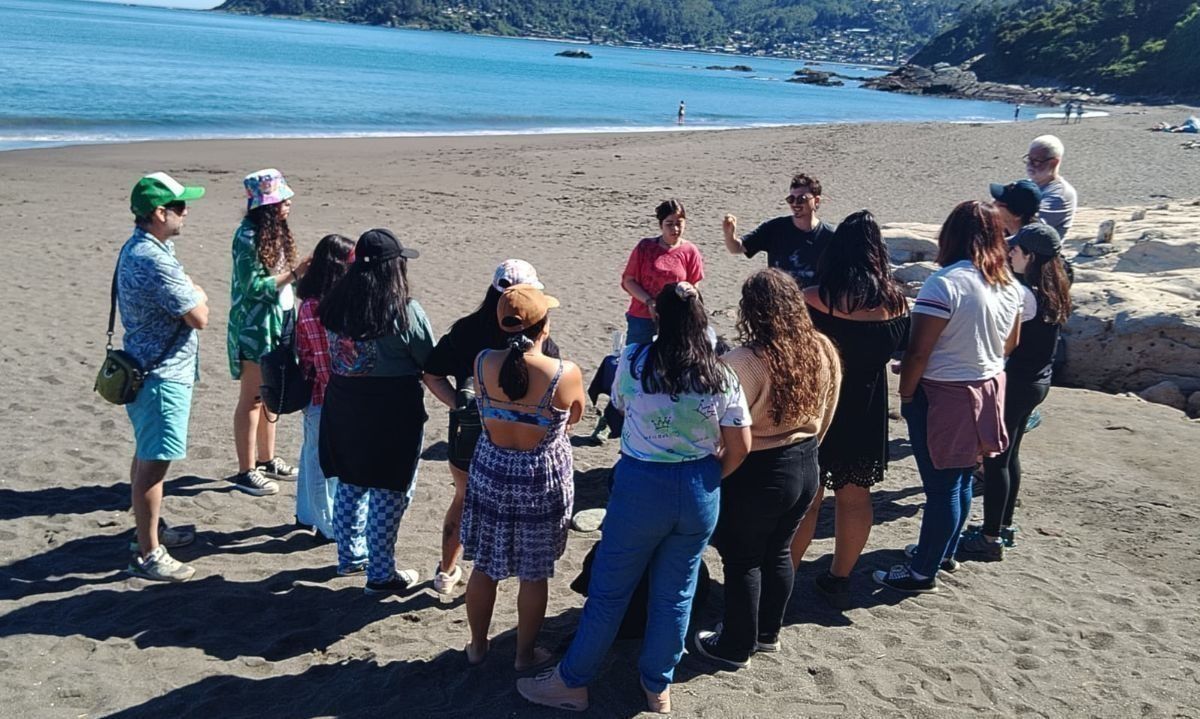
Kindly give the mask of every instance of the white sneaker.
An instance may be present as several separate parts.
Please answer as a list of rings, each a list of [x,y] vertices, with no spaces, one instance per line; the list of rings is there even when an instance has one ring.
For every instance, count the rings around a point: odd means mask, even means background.
[[[160,581],[181,582],[186,581],[194,575],[195,571],[192,567],[184,564],[171,557],[167,551],[166,547],[160,545],[146,557],[142,558],[136,555],[131,560],[128,570],[132,575],[151,580]]]
[[[440,571],[440,566],[434,575],[433,586],[436,592],[441,595],[450,595],[454,593],[456,587],[463,584],[463,573],[461,565],[456,564],[453,572],[447,573]]]

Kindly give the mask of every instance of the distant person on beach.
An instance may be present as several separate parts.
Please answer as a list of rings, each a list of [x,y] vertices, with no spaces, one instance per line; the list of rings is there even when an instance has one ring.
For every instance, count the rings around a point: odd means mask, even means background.
[[[630,255],[622,275],[621,286],[631,297],[627,312],[626,344],[645,344],[651,342],[655,334],[655,298],[665,285],[682,281],[695,285],[704,279],[704,262],[699,248],[683,238],[686,221],[686,211],[680,202],[672,199],[664,201],[657,206],[655,212],[660,231],[658,236],[640,240]]]
[[[548,579],[554,576],[555,564],[565,551],[574,498],[573,456],[568,429],[580,419],[586,402],[581,371],[575,364],[544,355],[543,348],[549,337],[549,311],[560,303],[532,285],[517,284],[506,289],[497,303],[497,319],[507,337],[505,350],[482,350],[475,363],[475,384],[483,428],[470,468],[461,529],[465,557],[474,563],[465,596],[471,639],[465,651],[470,665],[482,664],[489,650],[489,631],[499,582],[512,576],[519,579],[515,669],[523,672],[548,662],[551,652],[536,646],[548,599]]]
[[[409,592],[420,578],[416,570],[395,570],[394,551],[399,525],[413,495],[426,418],[421,380],[423,367],[433,347],[433,331],[420,304],[410,294],[406,263],[420,253],[404,246],[389,229],[373,229],[362,234],[354,249],[354,261],[345,278],[332,288],[321,303],[319,317],[329,334],[331,375],[325,394],[319,434],[321,468],[326,475],[338,477],[334,526],[341,574],[367,571],[366,595],[401,594]]]
[[[956,556],[961,533],[970,514],[974,466],[978,457],[1004,451],[1009,441],[1003,422],[1005,359],[1018,344],[1024,292],[1008,268],[1006,244],[998,211],[985,203],[969,201],[956,206],[939,230],[937,263],[943,267],[924,283],[915,302],[910,339],[902,361],[899,388],[902,414],[907,423],[911,445],[926,496],[918,543],[905,548],[910,561],[873,574],[875,582],[905,593],[937,592],[937,571],[954,572],[958,567]]]
[[[983,526],[977,531],[967,533],[959,543],[958,552],[960,557],[994,561],[1003,560],[1004,548],[1014,543],[1013,515],[1021,480],[1020,449],[1031,414],[1045,399],[1050,390],[1054,357],[1059,335],[1071,312],[1070,281],[1061,253],[1062,240],[1053,229],[1042,223],[1032,223],[1022,228],[1014,237],[1009,256],[1013,270],[1035,299],[1036,309],[1033,315],[1021,323],[1019,343],[1008,359],[1005,368],[1006,380],[1004,410],[1004,425],[1010,441],[1008,447],[997,455],[984,459],[985,483]]]
[[[594,559],[588,593],[575,637],[560,664],[535,677],[517,680],[518,693],[535,704],[582,712],[588,708],[588,685],[598,677],[633,594],[648,566],[650,570],[648,617],[637,670],[650,712],[670,712],[670,683],[682,654],[702,555],[719,516],[721,481],[740,465],[750,448],[750,411],[735,373],[719,359],[709,340],[707,312],[696,288],[688,283],[670,283],[655,297],[659,332],[652,344],[627,346],[620,360],[611,400],[625,413],[620,458],[613,471],[613,483],[602,533]]]
[[[766,251],[769,266],[783,270],[794,277],[802,288],[812,284],[820,254],[833,237],[835,228],[819,219],[817,213],[821,202],[822,188],[820,181],[805,174],[797,174],[792,179],[789,192],[784,198],[792,213],[764,222],[742,238],[737,236],[737,216],[726,214],[723,221],[724,243],[731,254],[753,257],[761,251]]]
[[[274,495],[279,489],[275,479],[292,479],[298,471],[275,454],[276,425],[262,401],[259,388],[263,385],[259,358],[275,348],[284,333],[285,321],[294,322],[295,297],[292,285],[303,277],[312,257],[297,261],[295,242],[287,222],[294,193],[281,173],[274,169],[265,169],[246,176],[247,211],[233,238],[232,248],[233,268],[227,342],[230,371],[233,379],[240,381],[239,397],[233,420],[238,473],[230,479],[237,489],[255,496]]]
[[[1014,109],[1014,113],[1013,118],[1014,122],[1019,120],[1019,117],[1022,107],[1021,103],[1015,103]]]
[[[1084,108],[1082,102],[1078,102],[1080,103],[1076,103],[1074,111],[1075,113],[1075,120],[1076,124],[1080,123],[1084,114]]]
[[[1039,217],[1057,231],[1064,238],[1072,225],[1077,205],[1077,194],[1075,189],[1060,173],[1061,165],[1065,152],[1063,144],[1060,139],[1052,135],[1044,135],[1035,138],[1031,143],[1025,156],[1026,172],[1042,192],[1042,196]]]
[[[443,596],[452,596],[456,587],[465,583],[459,561],[463,550],[460,538],[463,504],[467,489],[468,472],[483,428],[476,401],[475,360],[484,350],[505,350],[510,336],[501,328],[497,318],[499,299],[506,288],[519,284],[544,289],[534,267],[522,259],[508,259],[495,269],[483,301],[474,311],[454,322],[447,333],[439,339],[424,366],[423,382],[431,393],[450,410],[448,461],[454,484],[454,496],[443,520],[441,559],[435,571],[433,585],[436,592]],[[541,353],[557,359],[560,351],[548,336],[542,345]]]
[[[296,491],[296,520],[298,524],[311,528],[315,535],[330,541],[334,540],[333,515],[337,484],[337,477],[326,477],[321,468],[319,458],[319,430],[325,391],[331,372],[327,333],[319,318],[320,301],[345,275],[353,258],[354,241],[339,234],[330,234],[322,238],[313,252],[313,260],[308,271],[295,288],[300,301],[296,331],[296,352],[302,371],[312,383],[311,403],[303,410],[303,437]],[[355,562],[360,564],[366,559],[364,555]]]
[[[1073,106],[1073,101],[1068,101],[1064,107],[1064,120],[1063,124],[1069,123]]]
[[[740,467],[722,481],[719,520],[712,539],[724,566],[725,608],[721,629],[696,632],[693,645],[699,654],[727,668],[744,668],[754,653],[779,651],[781,626],[794,583],[794,563],[789,546],[803,517],[812,512],[820,481],[818,447],[834,416],[841,378],[841,362],[834,344],[814,327],[801,290],[789,275],[772,267],[754,272],[742,285],[737,324],[741,345],[722,357],[738,376],[751,412],[751,450]]]
[[[677,114],[677,124],[684,124],[685,119],[686,109],[685,102],[681,100],[678,107]]]
[[[188,210],[187,203],[205,195],[203,187],[185,187],[163,172],[141,177],[131,192],[130,206],[136,227],[118,255],[114,286],[124,333],[123,347],[148,374],[135,400],[125,405],[134,432],[135,450],[130,472],[132,506],[136,525],[136,541],[131,543],[130,573],[145,579],[182,582],[192,577],[195,569],[172,558],[167,550],[192,543],[195,532],[168,527],[161,517],[162,483],[172,462],[186,457],[188,423],[194,383],[198,376],[198,331],[207,327],[209,317],[208,298],[203,289],[192,281],[176,258],[173,238],[181,233]]]
[[[1022,179],[1008,184],[990,183],[989,191],[993,199],[993,204],[1000,212],[1006,237],[1011,237],[1022,227],[1032,222],[1039,222],[1038,214],[1040,209],[1042,197],[1041,189],[1030,179]]]
[[[804,291],[814,327],[837,345],[844,366],[837,410],[819,448],[822,487],[818,488],[813,507],[800,526],[791,544],[792,564],[798,568],[815,534],[824,490],[831,490],[835,496],[834,550],[829,571],[815,578],[816,589],[837,610],[850,608],[850,576],[868,540],[873,522],[871,488],[883,481],[888,459],[889,428],[887,365],[894,354],[906,346],[911,318],[901,285],[892,277],[887,250],[878,224],[870,212],[863,210],[844,218],[819,261],[816,285]]]

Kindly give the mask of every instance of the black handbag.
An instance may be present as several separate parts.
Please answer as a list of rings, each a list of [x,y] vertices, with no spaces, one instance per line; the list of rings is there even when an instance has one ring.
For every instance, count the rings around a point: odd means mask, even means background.
[[[477,443],[482,433],[482,421],[475,398],[475,391],[473,378],[468,377],[456,394],[456,407],[449,412],[450,423],[449,428],[448,455],[450,460],[468,465],[473,457]]]
[[[269,412],[277,415],[294,413],[303,409],[310,403],[312,396],[312,381],[304,375],[295,350],[295,309],[285,319],[284,330],[276,347],[263,355],[260,359],[262,382],[260,389],[262,400]]]
[[[94,389],[104,400],[117,405],[129,404],[135,400],[148,375],[163,362],[186,327],[185,323],[181,321],[157,359],[145,368],[128,352],[114,348],[112,340],[114,332],[117,303],[117,269],[114,269],[111,290],[111,305],[107,328],[106,355],[95,380]]]

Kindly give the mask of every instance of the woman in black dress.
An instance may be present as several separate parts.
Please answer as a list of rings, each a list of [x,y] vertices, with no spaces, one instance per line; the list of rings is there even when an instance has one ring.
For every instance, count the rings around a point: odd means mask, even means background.
[[[888,454],[887,364],[892,355],[906,344],[909,325],[908,305],[900,286],[891,275],[887,249],[876,221],[869,211],[861,210],[844,219],[818,262],[817,285],[804,290],[814,325],[837,345],[844,365],[837,411],[818,451],[823,485],[812,503],[818,510],[826,487],[835,493],[835,549],[830,571],[816,579],[817,588],[837,610],[849,608],[849,577],[867,541],[874,518],[870,488],[883,480]],[[792,542],[793,564],[798,566],[813,537],[820,511],[808,511]]]

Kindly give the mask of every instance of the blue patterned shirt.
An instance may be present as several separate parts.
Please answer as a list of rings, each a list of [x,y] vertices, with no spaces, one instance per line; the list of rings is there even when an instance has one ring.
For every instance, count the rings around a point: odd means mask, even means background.
[[[184,272],[174,253],[174,245],[171,241],[161,242],[141,228],[137,227],[120,252],[117,271],[118,305],[124,331],[123,348],[145,367],[160,356],[181,322],[180,318],[199,304],[200,296]],[[191,385],[198,379],[198,337],[196,331],[188,327],[177,337],[171,350],[161,364],[150,372],[150,376]]]

